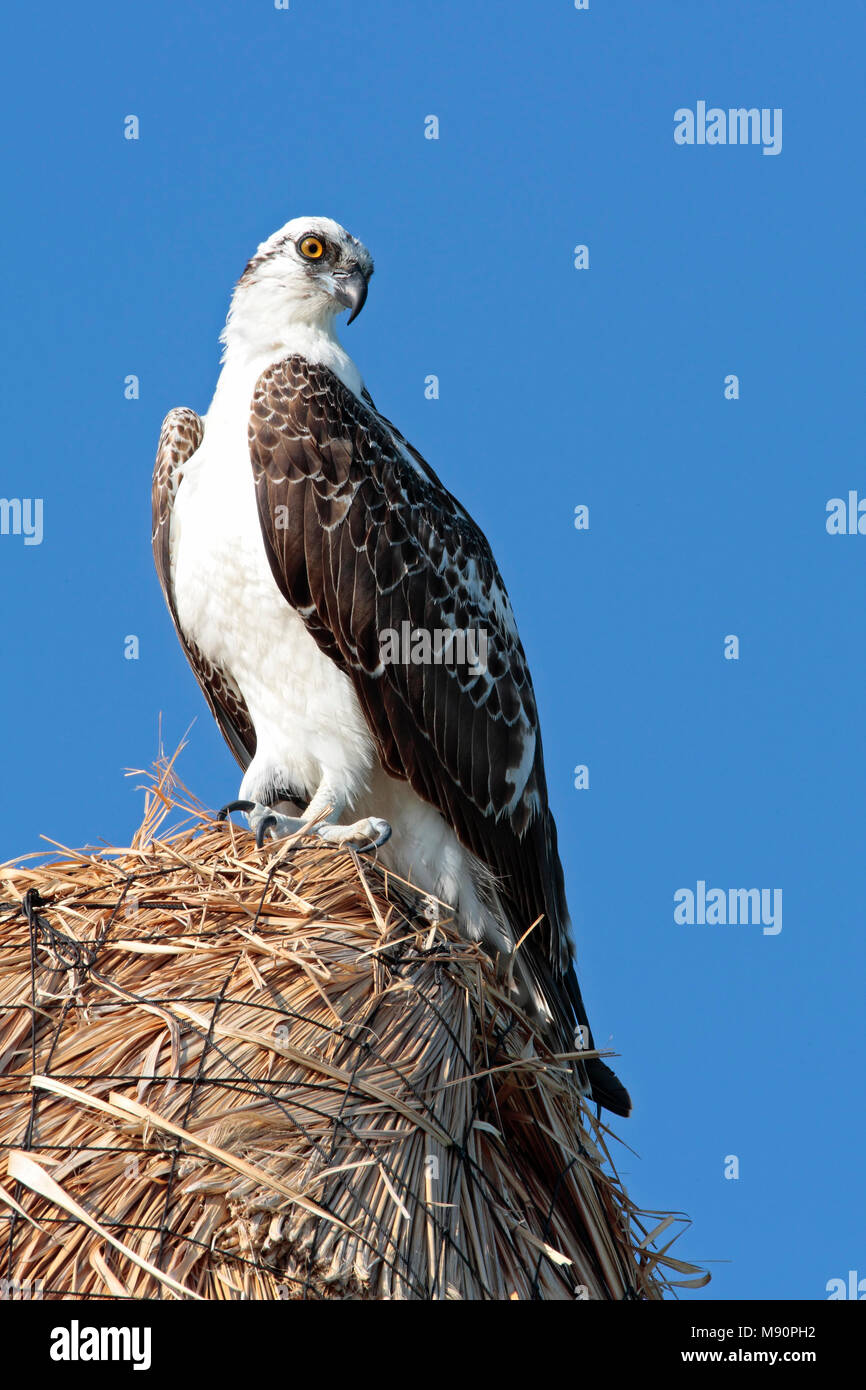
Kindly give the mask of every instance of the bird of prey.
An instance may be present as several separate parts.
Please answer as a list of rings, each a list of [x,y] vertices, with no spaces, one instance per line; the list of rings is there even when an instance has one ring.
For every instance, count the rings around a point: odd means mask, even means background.
[[[173,408],[163,422],[153,480],[153,548],[161,585],[182,646],[243,775],[239,798],[259,841],[304,831],[353,848],[376,847],[384,865],[451,911],[461,932],[485,945],[504,968],[520,1002],[562,1051],[595,1050],[574,968],[562,869],[547,794],[535,698],[509,598],[483,532],[424,460],[377,408],[336,334],[335,320],[346,309],[351,323],[365,303],[374,264],[365,246],[329,217],[303,217],[290,221],[261,244],[236,284],[224,332],[222,369],[209,411]],[[587,1058],[577,1064],[579,1084],[597,1103],[622,1116],[630,1112],[628,1092],[600,1058]],[[394,634],[411,639],[411,654],[393,655]],[[475,633],[461,655],[456,637]]]

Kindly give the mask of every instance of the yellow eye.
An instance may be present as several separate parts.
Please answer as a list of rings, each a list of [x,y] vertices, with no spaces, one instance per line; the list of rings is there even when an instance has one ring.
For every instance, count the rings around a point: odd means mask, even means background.
[[[305,258],[312,260],[316,260],[321,259],[324,254],[325,249],[324,244],[320,238],[312,235],[307,235],[302,238],[298,245],[298,249]]]

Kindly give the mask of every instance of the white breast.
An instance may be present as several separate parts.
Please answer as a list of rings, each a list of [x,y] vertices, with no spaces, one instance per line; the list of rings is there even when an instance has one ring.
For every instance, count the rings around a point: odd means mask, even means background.
[[[257,754],[244,780],[243,795],[257,800],[268,786],[289,786],[312,796],[325,777],[337,777],[352,802],[367,784],[374,754],[366,723],[348,678],[321,652],[300,619],[279,592],[268,563],[261,534],[247,440],[247,423],[252,384],[238,383],[239,400],[228,400],[219,392],[206,418],[203,443],[186,468],[174,503],[171,530],[172,579],[181,628],[210,660],[233,678],[248,707],[257,736]]]

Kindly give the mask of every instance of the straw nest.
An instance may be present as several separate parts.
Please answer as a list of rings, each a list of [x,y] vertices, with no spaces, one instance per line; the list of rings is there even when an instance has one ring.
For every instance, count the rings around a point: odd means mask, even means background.
[[[668,1253],[679,1217],[638,1212],[625,1192],[608,1153],[608,1132],[576,1094],[567,1060],[555,1059],[510,1002],[485,956],[370,858],[303,839],[258,851],[250,833],[214,820],[189,798],[163,760],[148,790],[143,823],[128,848],[73,854],[36,867],[0,868],[0,1236],[4,1296],[49,1298],[336,1299],[658,1299],[675,1284],[694,1286],[708,1277]]]

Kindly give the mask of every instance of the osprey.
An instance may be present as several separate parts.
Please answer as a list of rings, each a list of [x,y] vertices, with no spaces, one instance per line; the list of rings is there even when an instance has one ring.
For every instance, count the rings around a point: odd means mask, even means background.
[[[258,247],[235,288],[225,329],[222,371],[207,415],[174,408],[163,422],[153,481],[153,548],[161,585],[183,648],[243,776],[236,808],[245,810],[259,841],[304,831],[335,843],[378,850],[384,864],[434,901],[447,905],[464,935],[483,943],[506,968],[518,997],[560,1050],[594,1050],[574,968],[562,869],[548,800],[534,693],[508,596],[483,533],[416,450],[376,408],[355,365],[336,338],[335,317],[348,308],[351,322],[363,308],[374,264],[366,248],[330,218],[304,217],[289,222]],[[600,1104],[622,1116],[630,1112],[629,1094],[600,1058],[578,1062],[579,1083]],[[393,635],[429,635],[419,660],[393,657]]]

